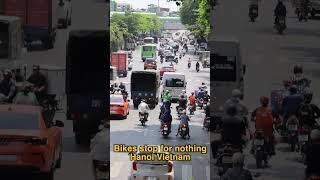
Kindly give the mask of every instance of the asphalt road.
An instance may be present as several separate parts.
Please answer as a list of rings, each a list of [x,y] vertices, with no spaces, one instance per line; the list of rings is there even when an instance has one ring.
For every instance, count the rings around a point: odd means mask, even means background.
[[[83,0],[79,1],[72,1],[73,10],[72,19],[72,25],[66,29],[58,29],[56,42],[54,48],[50,50],[43,50],[37,47],[32,51],[25,53],[19,61],[22,64],[27,64],[28,68],[31,68],[33,64],[40,64],[40,66],[45,64],[63,67],[65,67],[66,51],[66,44],[69,31],[81,29],[106,29],[107,25],[107,12],[108,4],[103,0]],[[88,149],[75,144],[73,131],[72,130],[72,121],[66,120],[66,115],[63,113],[66,111],[65,102],[63,99],[62,104],[64,108],[63,112],[56,114],[55,118],[64,121],[65,125],[63,129],[63,152],[62,167],[55,172],[55,180],[68,180],[72,179],[83,180],[93,180],[91,169],[91,161]],[[17,179],[25,178],[28,176],[22,175],[18,175]],[[61,79],[60,83],[65,83],[65,79]],[[26,179],[35,179],[35,176]],[[9,179],[13,179],[12,174]],[[107,149],[105,153],[109,153]]]
[[[299,22],[295,15],[290,3],[285,3],[288,11],[287,20],[287,28],[283,35],[279,35],[273,28],[273,20],[274,22],[273,10],[277,1],[261,1],[259,8],[259,16],[255,23],[249,22],[248,11],[248,1],[243,1],[223,0],[213,14],[212,20],[215,35],[231,35],[239,39],[244,62],[247,66],[247,71],[245,77],[245,103],[251,111],[259,105],[259,97],[263,95],[270,96],[271,89],[279,89],[283,80],[287,80],[294,63],[301,63],[304,67],[305,73],[312,81],[312,88],[314,92],[314,103],[319,104],[319,65],[318,61],[320,58],[319,30],[320,24],[319,17],[305,22]],[[275,156],[270,159],[270,165],[273,167],[260,170],[255,169],[255,162],[252,155],[246,152],[246,167],[254,172],[261,172],[261,176],[256,179],[265,180],[269,179],[278,180],[299,180],[303,178],[304,170],[305,166],[299,162],[299,154],[294,152],[290,152],[287,144],[282,142],[278,136],[279,142],[276,147],[277,151]],[[212,174],[216,174],[216,169],[212,169]],[[213,175],[210,179],[219,179]]]
[[[175,136],[178,126],[177,114],[175,108],[176,104],[173,104],[172,113],[173,117],[172,128],[172,132],[168,139],[164,139],[159,131],[160,125],[158,118],[160,106],[157,107],[149,112],[149,120],[144,128],[141,126],[138,115],[138,110],[133,108],[132,101],[130,104],[130,113],[126,119],[121,120],[114,118],[111,122],[111,133],[110,131],[111,149],[114,144],[140,145],[148,144],[155,145],[159,145],[163,144],[172,146],[176,146],[190,144],[195,144],[208,146],[209,138],[209,133],[202,129],[202,125],[205,114],[204,115],[204,110],[197,109],[194,115],[191,116],[190,127],[190,139],[184,139]],[[209,180],[210,176],[209,158],[209,154],[201,155],[201,153],[192,153],[192,161],[178,161],[174,162],[174,171],[176,180],[183,180],[194,179]],[[195,70],[196,57],[191,55],[185,55],[175,67],[177,71],[185,74],[187,81],[187,89],[186,91],[188,95],[203,83],[204,81],[209,88],[209,68],[203,69],[202,67],[198,73]],[[129,159],[128,153],[116,153],[111,150],[111,179],[116,180],[122,180],[127,179],[130,174],[132,165]],[[140,48],[133,52],[133,71],[138,70],[143,70],[143,63],[141,59],[141,50]],[[119,80],[123,82],[130,82],[131,71],[126,78],[120,78]],[[189,57],[193,60],[191,68],[188,70],[187,63]],[[158,68],[162,67],[161,66],[159,59],[158,60]],[[162,65],[170,65],[167,61]]]

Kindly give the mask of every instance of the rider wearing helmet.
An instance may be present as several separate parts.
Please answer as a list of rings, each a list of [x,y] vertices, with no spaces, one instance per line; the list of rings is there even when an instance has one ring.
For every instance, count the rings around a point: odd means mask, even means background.
[[[161,120],[161,124],[160,129],[162,129],[163,125],[164,124],[168,124],[169,131],[170,129],[171,131],[171,126],[172,118],[171,111],[170,109],[166,109],[164,113],[161,117],[160,120]]]
[[[141,102],[138,107],[139,112],[139,116],[142,114],[146,114],[146,119],[148,119],[149,112],[148,114],[148,112],[150,109],[148,105],[144,99],[142,100],[141,101]]]
[[[303,101],[303,99],[301,95],[297,94],[297,89],[294,85],[290,87],[289,92],[290,90],[290,95],[284,98],[282,102],[282,109],[283,125],[286,125],[287,121],[287,119],[293,115],[295,115],[299,106]]]
[[[189,97],[189,103],[191,107],[195,110],[196,110],[196,98],[193,91],[192,93],[191,91],[191,95]]]
[[[187,106],[188,101],[185,95],[181,94],[178,101],[179,104],[176,108],[177,111],[180,107],[181,108],[185,110]]]
[[[298,89],[302,89],[302,91],[305,87],[309,87],[310,85],[310,80],[304,76],[303,72],[303,68],[302,65],[298,64],[296,65],[294,65],[293,70],[293,74],[291,78],[292,83],[297,86]]]
[[[320,167],[319,169],[320,163],[320,153],[319,155],[320,149],[320,130],[318,129],[314,129],[313,131],[312,129],[310,136],[311,140],[311,144],[309,146],[306,151],[306,167],[307,165],[305,172],[307,178],[311,175],[313,175],[320,176]]]
[[[180,122],[176,136],[177,136],[181,129],[183,125],[186,125],[187,127],[187,133],[188,137],[190,137],[189,132],[189,126],[188,121],[190,121],[190,118],[186,115],[186,111],[184,109],[181,113],[180,120]]]
[[[47,92],[47,88],[48,84],[47,79],[40,71],[40,66],[36,65],[33,65],[33,72],[30,77],[29,77],[27,81],[33,84],[34,86],[35,93],[39,101],[42,101],[44,97]]]
[[[310,127],[308,128],[313,128],[316,123],[316,119],[320,117],[320,110],[318,106],[314,104],[311,103],[313,95],[313,92],[309,89],[304,92],[304,101],[300,105],[298,108],[296,115],[298,119],[300,124],[303,126]]]
[[[234,89],[232,92],[232,97],[227,100],[223,106],[224,111],[226,112],[228,109],[230,105],[236,105],[237,107],[237,115],[243,118],[243,119],[246,124],[247,127],[248,125],[247,118],[248,114],[248,110],[247,108],[242,101],[243,97],[243,93],[238,89]]]
[[[32,91],[31,93],[32,85],[30,84],[26,84],[22,92],[19,92],[13,102],[15,103],[13,104],[20,104],[36,106],[38,105],[38,102],[36,97],[34,93]]]
[[[261,106],[257,108],[253,111],[251,116],[251,120],[255,122],[255,129],[258,130],[262,130],[267,142],[269,142],[268,145],[268,152],[269,152],[273,155],[275,154],[274,143],[274,138],[273,125],[274,119],[276,116],[272,111],[272,110],[269,106],[268,108],[269,102],[269,98],[265,96],[261,96],[260,99]]]
[[[0,95],[2,98],[3,99],[7,101],[11,101],[15,95],[16,93],[16,85],[12,77],[12,72],[9,70],[5,70],[3,74],[3,79],[0,83]]]
[[[234,153],[232,159],[233,163],[233,167],[228,169],[225,173],[221,178],[221,180],[236,180],[240,178],[240,179],[247,180],[253,180],[252,176],[250,171],[246,169],[244,169],[244,156],[242,153],[236,152],[238,153]]]

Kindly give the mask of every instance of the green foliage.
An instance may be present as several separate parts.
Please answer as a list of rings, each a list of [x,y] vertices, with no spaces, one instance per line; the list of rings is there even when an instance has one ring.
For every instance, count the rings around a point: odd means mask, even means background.
[[[210,0],[183,0],[181,9],[180,10],[180,14],[182,23],[187,26],[190,31],[197,37],[207,37],[210,32],[210,20],[209,22],[210,14]]]
[[[111,47],[117,46],[118,47],[124,40],[125,39],[134,37],[141,33],[154,32],[159,32],[163,25],[159,17],[154,15],[137,14],[129,13],[131,12],[127,12],[124,14],[114,14],[111,18],[110,31],[111,35],[111,39],[110,43]]]

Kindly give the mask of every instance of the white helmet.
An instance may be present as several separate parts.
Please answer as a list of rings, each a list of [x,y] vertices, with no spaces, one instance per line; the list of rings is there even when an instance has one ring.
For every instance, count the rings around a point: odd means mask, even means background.
[[[181,111],[182,114],[186,114],[186,111],[184,110]]]
[[[232,92],[232,97],[240,98],[242,96],[242,92],[238,89],[234,89]]]
[[[316,129],[315,129],[311,131],[310,136],[311,140],[319,140],[320,138],[320,130]]]
[[[232,159],[234,165],[243,165],[244,163],[244,157],[242,153],[238,152],[236,153],[234,153]]]

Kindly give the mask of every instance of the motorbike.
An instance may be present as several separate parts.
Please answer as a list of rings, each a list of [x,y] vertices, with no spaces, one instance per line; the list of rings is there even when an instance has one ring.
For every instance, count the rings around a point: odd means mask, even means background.
[[[206,117],[204,120],[203,129],[207,129],[207,131],[210,131],[210,122],[211,118],[210,117]]]
[[[302,162],[305,162],[307,145],[308,145],[309,139],[310,130],[306,128],[302,127],[300,127],[298,132],[299,132],[298,136],[299,146],[299,150],[302,158]]]
[[[192,68],[191,67],[191,63],[189,61],[188,65],[188,69]]]
[[[161,129],[161,134],[162,132],[163,137],[168,137],[171,132],[169,125],[169,124],[164,123]]]
[[[287,127],[288,133],[288,142],[290,146],[291,152],[295,151],[296,149],[296,147],[298,143],[298,124],[297,124],[293,122],[292,123],[288,123]]]
[[[196,71],[199,72],[199,68],[200,67],[196,66]]]
[[[161,65],[163,63],[163,59],[165,59],[163,58],[164,57],[160,58]]]
[[[142,127],[143,125],[144,127],[147,120],[147,114],[143,113],[145,114],[139,113],[139,119],[141,123]]]
[[[283,16],[279,16],[278,18],[278,22],[276,23],[275,28],[278,32],[280,34],[284,33],[283,32],[286,28],[286,24],[285,17]]]
[[[232,157],[235,152],[239,152],[233,148],[231,144],[224,144],[222,149],[219,149],[218,152],[218,156],[216,166],[217,164],[218,170],[218,174],[219,176],[223,176],[223,175],[228,169],[233,167]]]
[[[180,131],[179,132],[180,136],[183,138],[185,138],[187,135],[188,134],[187,131],[188,126],[185,124],[184,123],[181,127]]]
[[[258,6],[254,5],[252,5],[249,9],[249,15],[251,22],[255,22],[255,20],[258,16]]]
[[[263,132],[264,131],[258,130],[255,133],[255,137],[253,141],[252,152],[254,154],[256,161],[256,167],[258,168],[262,168],[262,165],[263,161],[267,159],[267,153],[265,147],[265,138]]]
[[[200,98],[198,101],[198,106],[201,108],[199,109],[203,109],[204,102],[203,98]]]

